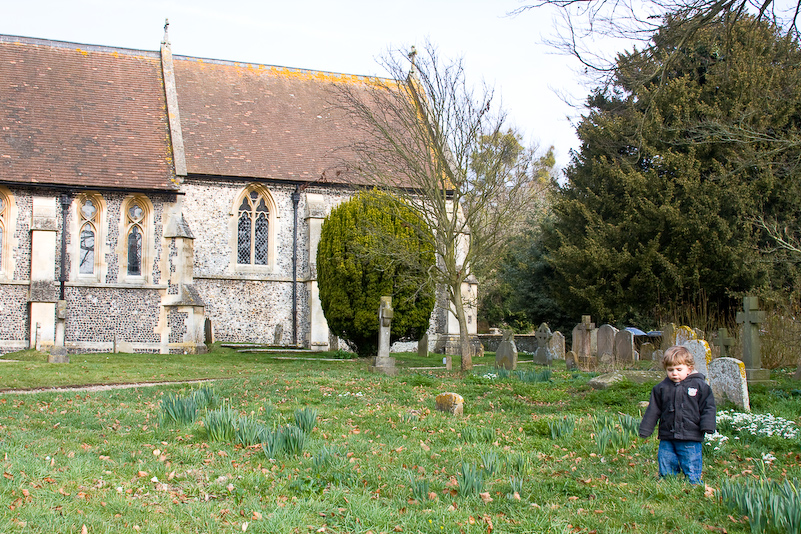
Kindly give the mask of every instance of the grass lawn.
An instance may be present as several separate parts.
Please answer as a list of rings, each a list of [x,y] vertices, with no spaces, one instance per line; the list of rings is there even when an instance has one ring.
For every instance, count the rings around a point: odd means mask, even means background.
[[[0,532],[61,533],[107,533],[130,532],[384,533],[679,532],[752,532],[747,519],[703,487],[693,487],[679,479],[659,480],[656,474],[656,439],[643,440],[626,433],[652,386],[625,383],[601,392],[587,387],[590,374],[567,372],[559,362],[545,383],[487,375],[493,368],[480,366],[472,374],[410,368],[441,364],[437,356],[399,355],[400,376],[391,377],[369,374],[364,361],[293,361],[262,354],[242,354],[218,347],[208,356],[78,354],[69,365],[48,364],[35,352],[11,354],[25,361],[0,364],[0,389],[213,378],[204,385],[175,384],[97,392],[39,392],[31,394],[0,393]],[[722,425],[728,440],[717,450],[705,445],[705,482],[714,490],[731,481],[801,479],[801,441]],[[801,385],[778,370],[776,387],[752,387],[753,413],[769,413],[801,424]],[[214,392],[211,404],[199,410],[196,422],[167,422],[165,404],[188,401],[201,387]],[[456,417],[434,411],[434,396],[448,390],[465,397],[465,414]],[[312,431],[289,433],[303,413],[317,415]],[[269,455],[257,441],[273,439],[287,432],[283,447]],[[226,416],[240,429],[237,434],[217,432]],[[529,364],[519,367],[542,372],[543,368]],[[494,362],[491,353],[476,363]],[[785,532],[769,524],[767,532]]]

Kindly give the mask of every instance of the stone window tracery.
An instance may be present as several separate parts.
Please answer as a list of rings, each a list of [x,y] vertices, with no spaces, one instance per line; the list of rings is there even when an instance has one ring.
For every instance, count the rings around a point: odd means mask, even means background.
[[[91,198],[84,199],[80,208],[81,222],[81,226],[79,236],[79,274],[95,274],[96,266],[96,246],[98,231],[99,211],[95,201]]]
[[[269,267],[272,263],[273,258],[271,252],[273,244],[275,208],[271,196],[263,187],[256,185],[248,186],[236,202],[235,248],[235,263],[239,269],[247,266],[262,267]]]
[[[125,276],[135,280],[140,277],[146,278],[149,240],[152,223],[150,219],[152,210],[149,202],[145,196],[135,196],[127,200],[123,206],[123,217],[125,242],[122,250],[123,270]]]

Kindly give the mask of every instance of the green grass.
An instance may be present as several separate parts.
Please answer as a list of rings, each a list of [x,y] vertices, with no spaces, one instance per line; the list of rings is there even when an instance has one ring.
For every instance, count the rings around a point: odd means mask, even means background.
[[[79,532],[85,524],[89,533],[136,532],[239,532],[276,533],[434,533],[627,532],[750,533],[749,522],[735,510],[678,479],[659,480],[656,473],[656,439],[611,439],[599,454],[597,432],[622,433],[639,414],[638,401],[646,400],[650,386],[621,385],[601,393],[587,387],[588,374],[567,372],[557,363],[548,382],[538,383],[482,378],[488,367],[469,375],[441,370],[409,371],[438,360],[434,355],[420,364],[417,355],[399,355],[400,376],[388,377],[366,373],[367,362],[327,362],[280,360],[217,348],[211,355],[79,355],[69,365],[47,364],[34,358],[0,367],[1,387],[39,387],[60,375],[62,384],[95,383],[108,374],[113,382],[221,377],[210,384],[218,404],[200,408],[195,422],[159,424],[166,398],[187,398],[201,386],[182,384],[93,392],[46,392],[0,395],[0,532]],[[720,451],[705,456],[705,482],[715,489],[730,480],[801,478],[801,441],[733,435]],[[234,412],[226,418],[242,428],[273,433],[296,425],[296,413],[317,411],[299,448],[268,454],[249,437],[212,441],[202,421],[222,406]],[[774,372],[776,387],[754,388],[752,399],[758,408],[800,423],[801,399],[787,373]],[[434,396],[443,391],[456,391],[466,399],[464,416],[454,417],[434,411]],[[553,436],[551,428],[568,417],[574,429]],[[761,461],[770,452],[777,460]],[[490,354],[477,363],[493,362]]]

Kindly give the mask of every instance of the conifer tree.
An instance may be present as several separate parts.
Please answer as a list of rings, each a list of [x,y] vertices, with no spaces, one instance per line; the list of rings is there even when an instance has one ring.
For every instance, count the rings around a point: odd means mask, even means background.
[[[364,191],[333,209],[323,224],[317,254],[317,274],[321,304],[330,329],[338,336],[351,344],[361,357],[375,355],[378,344],[378,312],[381,296],[392,296],[394,315],[391,325],[391,340],[417,340],[426,332],[435,301],[434,286],[431,273],[434,263],[434,254],[430,238],[422,238],[418,234],[423,225],[408,224],[416,216],[398,200],[378,191]]]

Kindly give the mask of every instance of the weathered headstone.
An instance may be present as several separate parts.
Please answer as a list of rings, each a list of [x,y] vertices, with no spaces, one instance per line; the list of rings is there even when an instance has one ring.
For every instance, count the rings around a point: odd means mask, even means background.
[[[279,323],[275,325],[274,334],[274,340],[273,344],[280,347],[283,343],[283,324]]]
[[[601,362],[604,362],[605,355],[612,356],[614,361],[615,349],[615,336],[618,332],[617,328],[608,324],[604,324],[598,328],[597,337],[597,354]]]
[[[533,357],[533,362],[538,364],[547,365],[551,365],[551,363],[554,358],[549,348],[549,343],[553,335],[547,323],[542,323],[537,330],[535,334],[535,338],[537,342],[537,348]]]
[[[764,382],[769,380],[770,370],[762,369],[759,324],[765,320],[765,312],[758,309],[758,299],[754,297],[743,297],[743,311],[737,313],[736,318],[737,323],[741,324],[742,360],[745,365],[748,382]]]
[[[801,362],[799,362],[797,369],[793,376],[793,379],[796,380],[801,380]]]
[[[728,400],[746,411],[750,411],[750,406],[745,365],[742,361],[733,358],[725,357],[713,359],[709,366],[710,380],[710,386],[713,392],[716,402],[720,403],[725,400]]]
[[[435,403],[436,410],[456,415],[462,415],[464,408],[464,399],[461,395],[451,392],[446,392],[438,395],[435,399]]]
[[[207,345],[214,343],[212,322],[210,318],[206,317],[204,321],[204,343]],[[116,342],[116,336],[115,338],[115,344]]]
[[[706,339],[704,331],[696,327],[697,328],[693,328],[693,330],[695,334],[695,339]]]
[[[379,323],[379,334],[378,353],[370,367],[370,371],[392,375],[397,374],[397,369],[395,366],[395,359],[389,356],[390,352],[390,336],[391,322],[394,316],[394,311],[391,304],[391,296],[382,296],[378,313]]]
[[[661,342],[661,350],[664,351],[672,346],[676,345],[676,326],[672,323],[663,326],[661,330],[662,331]]]
[[[719,328],[717,338],[713,341],[714,345],[719,346],[719,357],[731,357],[731,348],[735,341],[733,337],[729,336],[728,332],[726,328]]]
[[[596,326],[591,321],[591,316],[587,315],[583,315],[581,323],[574,327],[572,334],[572,349],[578,359],[587,358],[592,355],[592,333]]]
[[[578,367],[576,361],[576,357],[574,351],[568,351],[565,355],[565,359],[566,369],[569,371],[576,370]]]
[[[615,351],[617,361],[625,363],[631,363],[638,360],[639,356],[634,347],[634,335],[630,330],[623,329],[616,333],[615,338]]]
[[[654,355],[655,349],[653,344],[649,342],[646,342],[641,345],[640,350],[640,359],[647,361],[652,361]]]
[[[696,334],[694,330],[688,326],[681,325],[676,331],[676,336],[675,345],[682,345],[688,341],[697,339]]]
[[[512,370],[516,369],[518,358],[518,353],[514,338],[514,332],[510,329],[503,331],[503,338],[496,351],[495,366],[499,368],[503,368],[508,370]]]
[[[705,376],[707,382],[710,382],[708,366],[712,359],[711,349],[705,340],[689,340],[682,344],[693,356],[695,364],[695,370]]]
[[[418,342],[418,356],[423,357],[428,357],[429,353],[429,337],[427,332],[422,337]]]
[[[565,360],[565,336],[559,331],[557,331],[552,334],[551,340],[549,343],[549,347],[553,355],[554,359]]]

